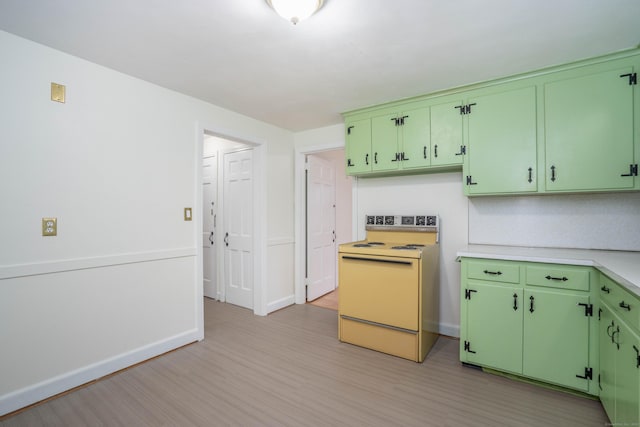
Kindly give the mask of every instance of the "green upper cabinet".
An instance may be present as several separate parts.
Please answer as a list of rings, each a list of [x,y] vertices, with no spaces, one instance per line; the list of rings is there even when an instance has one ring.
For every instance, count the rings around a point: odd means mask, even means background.
[[[362,120],[349,121],[345,123],[345,141],[346,173],[349,175],[356,175],[364,172],[371,171],[371,119],[360,119]]]
[[[423,107],[395,113],[382,114],[371,118],[372,130],[372,150],[373,158],[372,171],[377,172],[404,169],[423,168],[430,165],[430,161],[428,157],[430,136],[429,127],[429,108]]]
[[[470,98],[468,104],[459,107],[461,111],[467,118],[467,154],[463,173],[465,194],[470,195],[536,192],[537,188],[536,178],[537,158],[536,117],[536,88],[531,86]]]
[[[634,168],[638,168],[634,161],[634,85],[630,84],[634,71],[632,67],[625,67],[554,81],[544,84],[544,118],[546,158],[545,187],[546,191],[592,191],[630,189],[634,188]]]
[[[441,104],[435,104],[430,107],[431,139],[431,166],[462,165],[464,157],[463,155],[465,150],[463,140],[463,117],[455,107],[462,105],[462,101],[457,101]]]

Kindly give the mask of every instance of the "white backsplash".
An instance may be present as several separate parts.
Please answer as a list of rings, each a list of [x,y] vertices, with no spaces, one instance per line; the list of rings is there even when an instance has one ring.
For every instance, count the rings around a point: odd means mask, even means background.
[[[483,197],[469,198],[469,244],[573,248],[640,251],[640,192],[626,193],[565,195],[525,196],[519,197]]]

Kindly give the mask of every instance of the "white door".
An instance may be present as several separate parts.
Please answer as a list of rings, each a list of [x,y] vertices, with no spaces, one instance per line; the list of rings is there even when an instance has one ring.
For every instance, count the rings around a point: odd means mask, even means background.
[[[335,169],[331,163],[318,157],[309,155],[307,159],[307,300],[311,301],[323,295],[332,291],[336,288],[336,266],[337,262],[335,224],[335,196],[336,191],[335,176]]]
[[[216,248],[215,244],[217,237],[216,233],[217,203],[217,156],[203,157],[203,264],[203,295],[210,298],[218,298],[217,293],[217,289]]]
[[[224,267],[226,302],[248,308],[253,310],[253,225],[252,221],[253,211],[253,178],[252,149],[225,154],[223,174],[224,186]]]

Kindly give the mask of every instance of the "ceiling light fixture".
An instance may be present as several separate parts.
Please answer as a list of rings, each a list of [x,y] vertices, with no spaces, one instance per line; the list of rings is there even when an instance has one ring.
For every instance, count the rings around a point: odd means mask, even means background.
[[[282,17],[295,25],[299,22],[311,16],[322,7],[324,0],[266,0],[267,3]]]

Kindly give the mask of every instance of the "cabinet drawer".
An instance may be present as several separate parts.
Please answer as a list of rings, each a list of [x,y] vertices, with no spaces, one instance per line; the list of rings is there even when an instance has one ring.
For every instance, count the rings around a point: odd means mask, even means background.
[[[632,328],[640,329],[640,300],[614,281],[604,275],[601,275],[600,292],[600,296],[602,301],[608,304],[611,309],[626,323]]]
[[[489,260],[467,260],[467,278],[476,279],[486,281],[512,283],[520,283],[520,272],[519,265],[516,263],[505,262]]]
[[[590,290],[590,275],[591,269],[583,267],[552,265],[540,264],[542,265],[530,265],[526,267],[526,285],[585,291]]]

